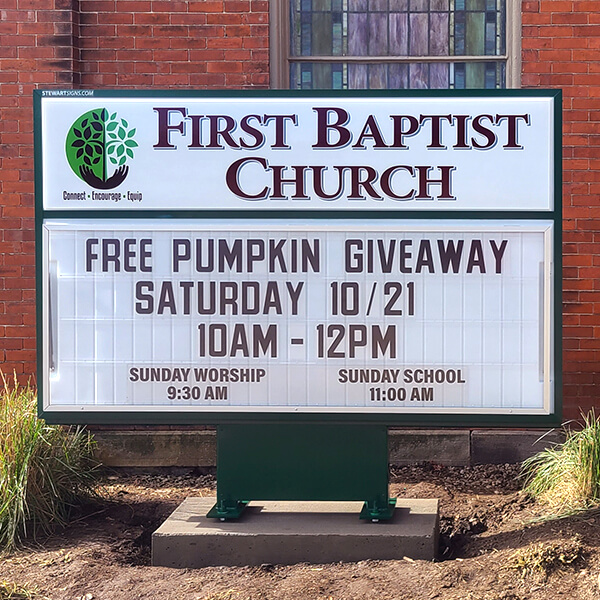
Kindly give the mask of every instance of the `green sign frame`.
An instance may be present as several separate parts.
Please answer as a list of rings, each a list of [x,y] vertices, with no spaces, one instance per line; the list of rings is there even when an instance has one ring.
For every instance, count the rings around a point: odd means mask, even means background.
[[[110,219],[133,220],[139,219],[162,220],[171,218],[220,220],[225,223],[241,219],[259,221],[264,219],[285,220],[296,218],[310,219],[319,222],[338,219],[362,221],[395,220],[411,221],[432,219],[448,221],[465,220],[493,221],[500,218],[504,220],[553,221],[553,312],[552,321],[554,341],[552,352],[553,370],[553,409],[550,414],[461,414],[436,413],[390,414],[292,413],[252,412],[236,413],[219,411],[198,413],[169,410],[158,412],[118,412],[85,410],[60,411],[44,410],[45,376],[42,352],[38,351],[39,415],[49,422],[71,424],[166,425],[260,423],[384,424],[390,426],[447,427],[551,427],[560,424],[562,411],[562,191],[562,95],[560,90],[404,91],[335,92],[249,91],[244,92],[175,90],[171,91],[55,90],[35,90],[34,95],[36,272],[38,350],[44,348],[48,342],[44,337],[43,323],[45,298],[42,278],[44,257],[42,244],[43,226],[46,220],[87,220],[92,223]],[[42,101],[48,97],[77,97],[82,95],[99,99],[130,98],[249,98],[258,101],[262,98],[300,98],[305,97],[326,99],[371,98],[511,98],[550,98],[554,107],[553,137],[554,189],[553,207],[551,211],[464,211],[382,210],[375,211],[329,210],[243,210],[226,212],[211,210],[93,210],[81,211],[46,209],[43,203],[42,118]]]

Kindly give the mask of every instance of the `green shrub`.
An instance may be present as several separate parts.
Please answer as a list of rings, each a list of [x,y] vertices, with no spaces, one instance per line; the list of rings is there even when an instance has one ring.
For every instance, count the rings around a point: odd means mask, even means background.
[[[525,491],[549,505],[558,514],[567,514],[597,505],[600,501],[600,422],[593,410],[584,417],[583,429],[574,430],[568,427],[565,432],[566,438],[564,442],[541,452],[523,462],[523,474],[525,478]]]
[[[11,384],[1,372],[0,393],[0,550],[10,550],[27,536],[51,533],[56,526],[66,524],[71,509],[84,498],[93,494],[97,465],[93,458],[93,441],[91,435],[82,429],[48,425],[37,417],[36,394],[32,386],[20,387],[15,378]]]

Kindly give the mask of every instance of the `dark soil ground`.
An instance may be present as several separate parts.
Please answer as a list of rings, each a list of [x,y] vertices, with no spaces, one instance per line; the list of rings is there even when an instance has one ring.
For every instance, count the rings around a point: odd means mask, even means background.
[[[512,465],[453,468],[427,465],[392,469],[391,495],[419,498],[440,498],[440,550],[437,562],[415,561],[405,557],[399,560],[327,564],[299,564],[291,566],[214,567],[197,570],[150,567],[150,535],[186,496],[215,495],[215,479],[209,474],[170,471],[148,474],[109,474],[100,485],[104,500],[87,506],[65,530],[0,559],[0,599],[7,597],[6,590],[21,586],[31,595],[13,598],[35,597],[56,600],[123,600],[144,599],[177,600],[419,600],[423,599],[516,600],[600,599],[600,513],[592,511],[568,518],[548,520],[547,511],[519,492],[518,467]]]

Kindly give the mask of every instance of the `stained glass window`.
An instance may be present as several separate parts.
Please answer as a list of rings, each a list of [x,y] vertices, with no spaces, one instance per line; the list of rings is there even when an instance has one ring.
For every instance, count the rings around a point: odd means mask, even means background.
[[[506,86],[506,0],[290,0],[290,86],[295,89],[396,89],[501,88]]]

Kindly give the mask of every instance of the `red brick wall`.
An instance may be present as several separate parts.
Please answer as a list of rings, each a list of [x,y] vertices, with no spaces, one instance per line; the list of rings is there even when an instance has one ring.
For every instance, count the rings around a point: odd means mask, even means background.
[[[169,88],[180,87],[205,88],[209,87],[220,88],[268,87],[268,0],[80,0],[80,28],[81,88],[118,87],[142,88],[147,87]]]
[[[578,418],[581,410],[586,411],[593,406],[600,406],[600,111],[600,1],[528,0],[523,2],[523,35],[522,48],[523,68],[522,87],[559,87],[563,89],[563,157],[563,213],[564,217],[563,272],[563,321],[564,419]]]
[[[73,83],[73,70],[75,54],[73,39],[76,32],[71,0],[2,0],[0,7],[0,369],[10,376],[15,370],[24,379],[35,374],[35,318],[33,137],[32,92],[35,87],[71,87]]]
[[[35,316],[34,285],[32,91],[35,87],[220,88],[268,87],[268,0],[2,0],[0,7],[0,367],[6,374],[16,370],[24,378],[35,373]],[[598,402],[596,390],[600,381],[600,201],[600,77],[600,0],[523,0],[523,87],[561,87],[564,91],[564,363],[565,418],[571,418]]]
[[[268,0],[1,0],[0,5],[0,368],[6,375],[16,371],[24,381],[36,372],[35,331],[33,133],[32,92],[34,88],[96,88],[105,87],[148,88],[207,87],[222,88],[269,87],[268,43]]]

